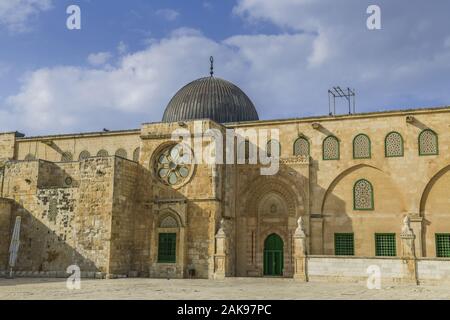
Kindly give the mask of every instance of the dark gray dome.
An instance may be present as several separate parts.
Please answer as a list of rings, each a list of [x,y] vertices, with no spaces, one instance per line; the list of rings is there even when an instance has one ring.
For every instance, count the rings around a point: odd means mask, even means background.
[[[176,93],[167,106],[163,116],[163,122],[174,122],[186,120],[203,119],[210,119],[220,123],[247,121],[259,120],[257,112],[253,104],[246,94],[241,89],[230,82],[216,77],[205,77],[194,81],[186,85]]]

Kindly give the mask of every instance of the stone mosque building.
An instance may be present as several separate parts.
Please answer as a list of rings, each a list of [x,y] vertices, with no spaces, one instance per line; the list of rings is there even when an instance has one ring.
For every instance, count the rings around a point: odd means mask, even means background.
[[[14,268],[15,276],[67,277],[67,266],[78,265],[84,277],[139,277],[204,278],[281,276],[306,280],[322,276],[336,279],[342,276],[365,277],[367,265],[379,265],[386,276],[395,279],[450,279],[450,107],[275,120],[259,120],[257,110],[247,95],[233,84],[212,75],[187,84],[170,101],[160,123],[143,123],[139,129],[31,137],[16,132],[0,133],[0,273],[9,273],[10,245],[16,218],[21,217],[19,252]],[[280,162],[278,174],[265,176],[260,173],[261,164],[212,164],[174,163],[174,159],[185,156],[171,136],[173,131],[180,128],[193,132],[195,122],[204,129],[275,129],[279,129]]]

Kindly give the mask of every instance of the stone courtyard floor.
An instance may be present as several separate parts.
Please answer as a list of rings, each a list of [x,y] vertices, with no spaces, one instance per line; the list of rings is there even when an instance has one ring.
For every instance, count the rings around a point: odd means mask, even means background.
[[[301,283],[288,279],[264,278],[230,278],[223,281],[201,280],[134,279],[94,280],[82,280],[80,290],[67,290],[65,279],[36,279],[23,278],[19,279],[0,279],[0,300],[11,299],[48,299],[52,300],[67,299],[73,300],[96,299],[140,299],[163,300],[179,300],[189,299],[198,300],[221,299],[231,300],[246,299],[253,300],[276,299],[413,299],[450,299],[450,285],[423,285],[419,286],[394,284],[382,284],[381,290],[368,290],[365,283],[337,283],[315,282]]]

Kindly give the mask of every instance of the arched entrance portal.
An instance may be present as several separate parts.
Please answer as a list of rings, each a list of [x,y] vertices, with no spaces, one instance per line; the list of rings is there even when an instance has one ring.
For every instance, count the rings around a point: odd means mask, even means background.
[[[275,234],[270,234],[266,239],[264,243],[264,275],[269,276],[282,276],[283,274],[284,263],[283,262],[284,257],[283,254],[283,241],[279,235]]]

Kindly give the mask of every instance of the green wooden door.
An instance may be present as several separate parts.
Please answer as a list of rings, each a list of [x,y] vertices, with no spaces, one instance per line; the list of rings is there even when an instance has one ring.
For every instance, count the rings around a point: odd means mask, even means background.
[[[276,234],[272,234],[266,238],[264,245],[264,275],[271,276],[283,276],[283,242],[281,238]]]

